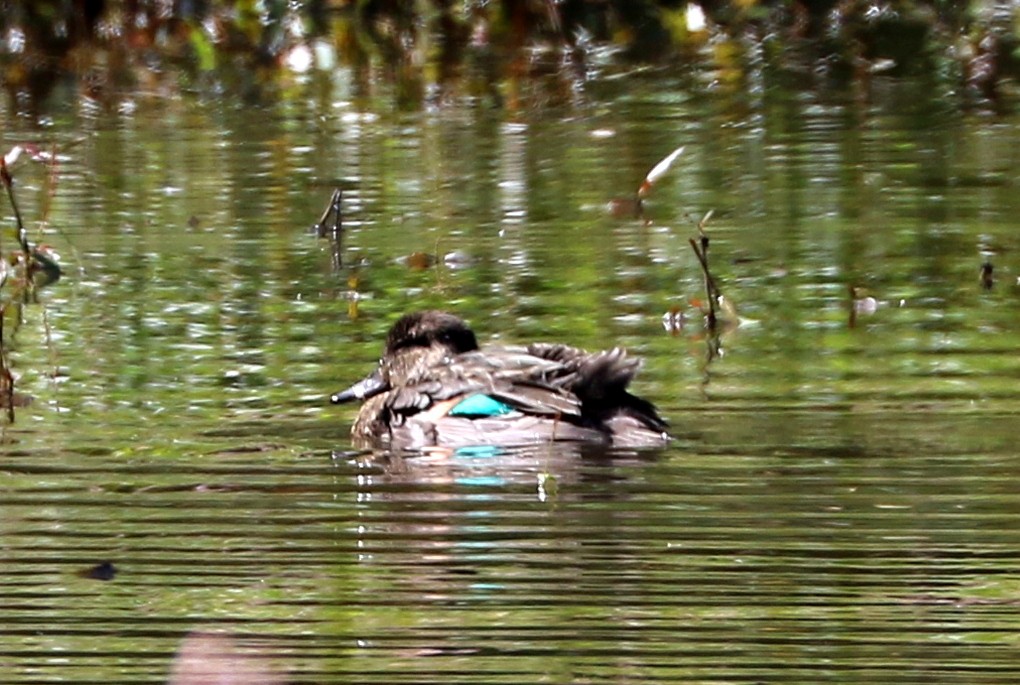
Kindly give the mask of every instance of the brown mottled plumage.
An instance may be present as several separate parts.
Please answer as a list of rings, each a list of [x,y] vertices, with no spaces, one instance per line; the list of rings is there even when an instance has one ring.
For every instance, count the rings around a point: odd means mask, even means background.
[[[434,446],[517,445],[559,440],[594,442],[625,446],[662,445],[668,438],[665,424],[651,403],[628,393],[626,389],[641,364],[619,348],[593,353],[560,344],[537,344],[479,349],[473,332],[459,317],[440,311],[425,311],[409,314],[398,320],[388,335],[382,360],[372,374],[330,399],[335,403],[364,400],[351,432],[357,444],[415,449]],[[472,415],[462,408],[450,414],[464,399],[476,396],[490,398],[501,407],[501,413]]]

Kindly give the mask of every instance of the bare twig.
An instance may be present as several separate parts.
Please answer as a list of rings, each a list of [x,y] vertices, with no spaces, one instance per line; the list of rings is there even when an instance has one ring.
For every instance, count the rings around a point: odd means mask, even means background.
[[[13,178],[9,169],[22,154],[30,154],[35,161],[45,161],[54,159],[55,155],[42,154],[35,145],[16,146],[8,153],[0,157],[0,181],[6,190],[16,222],[16,236],[22,255],[9,259],[4,255],[0,260],[0,290],[10,284],[14,292],[10,294],[5,293],[4,301],[0,308],[0,407],[6,414],[7,424],[13,423],[15,416],[15,405],[24,400],[15,391],[15,377],[11,370],[6,345],[5,335],[9,320],[14,321],[13,335],[22,321],[23,304],[33,301],[36,288],[58,279],[61,273],[56,256],[49,248],[33,246],[29,241],[24,223],[13,188]],[[41,271],[47,276],[47,280],[37,283],[34,276]],[[50,205],[46,202],[42,210],[48,213]],[[48,342],[50,337],[47,331]]]
[[[23,254],[23,261],[26,295],[32,290],[34,273],[41,269],[48,277],[47,284],[60,278],[62,272],[56,261],[50,257],[45,248],[38,248],[31,245],[28,240],[26,231],[13,189],[13,179],[10,173],[5,157],[0,157],[0,180],[5,188],[15,216],[17,231],[17,238]]]
[[[29,259],[31,251],[27,241],[27,236],[22,219],[13,190],[13,180],[8,169],[6,158],[0,157],[0,179],[7,191],[8,197],[15,215],[17,230],[17,238],[25,255],[26,261]]]
[[[341,189],[335,188],[323,213],[313,227],[319,237],[326,237],[328,232],[336,232],[342,230],[342,214],[341,207],[342,193]],[[329,220],[332,216],[334,219],[332,226],[328,225]]]
[[[698,223],[699,240],[690,237],[689,242],[701,266],[706,294],[709,304],[709,310],[706,316],[709,329],[714,330],[717,322],[717,311],[722,295],[710,271],[708,259],[709,239],[705,231],[705,226],[715,211],[710,209]]]
[[[314,231],[319,238],[329,238],[333,249],[332,256],[332,262],[334,270],[339,270],[342,265],[342,233],[343,227],[342,204],[342,192],[341,188],[335,188],[324,212],[313,226]],[[332,223],[329,222],[332,217]]]
[[[709,310],[707,316],[709,328],[714,328],[717,320],[716,310],[718,302],[719,291],[709,269],[707,254],[695,239],[691,238],[689,242],[700,264],[702,269],[706,293],[709,304]],[[704,244],[707,249],[707,241]]]
[[[14,378],[8,367],[6,349],[3,341],[4,337],[4,321],[6,307],[0,307],[0,406],[6,410],[8,424],[14,422]]]
[[[986,260],[982,265],[980,271],[980,281],[981,285],[984,290],[991,290],[994,286],[994,266],[990,260]]]

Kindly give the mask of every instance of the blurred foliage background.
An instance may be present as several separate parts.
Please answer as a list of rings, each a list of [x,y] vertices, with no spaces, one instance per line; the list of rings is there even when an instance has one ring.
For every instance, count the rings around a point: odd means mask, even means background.
[[[441,105],[451,98],[476,98],[481,104],[509,108],[570,104],[587,82],[622,69],[669,68],[689,73],[694,86],[753,89],[762,71],[810,87],[866,89],[874,73],[934,74],[967,104],[1009,108],[1020,67],[1020,3],[936,0],[737,0],[733,2],[666,0],[184,0],[6,0],[0,3],[0,63],[10,112],[34,118],[43,112],[56,90],[73,89],[102,107],[120,107],[126,94],[172,95],[185,92],[214,97],[236,97],[246,104],[288,97],[294,79],[327,78],[341,66],[348,70],[354,97],[385,97],[396,109],[413,110]]]

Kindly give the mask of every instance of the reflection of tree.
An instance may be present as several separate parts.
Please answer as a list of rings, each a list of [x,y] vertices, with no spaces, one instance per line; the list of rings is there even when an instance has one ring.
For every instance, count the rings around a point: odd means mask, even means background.
[[[699,387],[702,398],[706,400],[710,399],[709,387],[712,381],[712,368],[725,353],[724,342],[732,342],[739,328],[739,323],[732,321],[725,321],[720,323],[713,329],[704,331],[704,356],[700,365],[701,375],[701,381]]]
[[[338,63],[351,73],[355,94],[367,98],[383,84],[397,110],[408,111],[445,102],[454,97],[483,95],[487,103],[519,109],[542,103],[573,104],[586,80],[605,66],[606,48],[613,48],[618,60],[692,63],[717,69],[716,84],[749,92],[760,55],[744,54],[740,44],[782,43],[773,53],[786,59],[798,46],[808,59],[823,62],[826,75],[848,81],[866,94],[874,72],[892,68],[901,73],[934,72],[935,55],[975,96],[998,100],[998,81],[1018,74],[1012,25],[1017,10],[983,14],[962,2],[934,13],[924,3],[902,2],[892,11],[861,2],[825,3],[704,3],[708,29],[689,26],[687,4],[670,0],[588,2],[541,0],[486,2],[364,0],[357,2],[164,2],[160,0],[134,0],[130,2],[27,0],[9,3],[0,22],[6,41],[4,82],[14,109],[32,114],[41,113],[52,91],[67,79],[76,82],[81,94],[111,110],[127,91],[138,86],[231,93],[251,103],[285,97],[290,69],[304,74],[308,64],[326,74]],[[956,36],[973,36],[973,49],[960,49]],[[714,38],[714,51],[702,51],[707,32]]]

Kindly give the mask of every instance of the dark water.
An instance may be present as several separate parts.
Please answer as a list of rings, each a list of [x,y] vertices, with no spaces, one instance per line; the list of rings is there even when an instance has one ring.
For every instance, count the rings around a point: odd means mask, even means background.
[[[31,164],[17,168],[18,193],[33,238],[56,246],[67,275],[7,321],[4,335],[18,390],[35,398],[4,431],[0,465],[0,683],[165,683],[181,639],[195,629],[232,634],[240,651],[301,683],[656,682],[740,683],[1017,682],[1020,615],[1017,412],[1020,407],[1020,252],[1018,248],[1020,129],[1015,118],[957,111],[929,84],[876,80],[871,101],[781,92],[749,100],[724,92],[693,94],[667,81],[637,76],[605,84],[577,108],[510,114],[468,104],[412,116],[314,91],[267,110],[142,96],[121,114],[67,105],[41,131],[5,112],[4,145],[39,139],[63,151],[52,209],[41,217],[47,177]],[[496,455],[398,458],[352,452],[347,435],[353,410],[328,407],[326,397],[370,369],[389,323],[401,312],[428,306],[448,307],[471,320],[483,340],[561,340],[588,348],[622,344],[647,360],[636,388],[663,408],[678,438],[667,450],[635,453],[551,446]],[[687,241],[708,209],[713,271],[744,322],[713,341],[691,301],[703,300],[701,273]],[[607,201],[630,194],[653,163],[681,144],[686,154],[649,197],[646,222],[609,216]],[[334,245],[309,231],[336,185],[343,185],[346,231],[337,268]],[[688,314],[682,331],[665,332],[661,316],[675,306]],[[455,256],[419,271],[414,252]],[[987,259],[995,266],[992,288],[981,287],[978,270]]]

